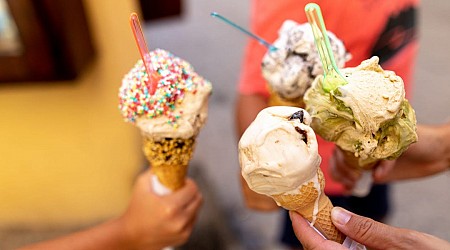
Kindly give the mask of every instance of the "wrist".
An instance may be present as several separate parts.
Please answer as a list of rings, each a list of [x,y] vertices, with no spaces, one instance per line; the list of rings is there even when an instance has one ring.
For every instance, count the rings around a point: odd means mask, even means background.
[[[450,245],[450,242],[428,234],[421,232],[406,229],[402,229],[404,230],[404,238],[400,240],[401,244],[394,249],[449,249]]]
[[[145,249],[148,250],[159,250],[162,248],[157,246],[153,241],[148,241],[151,236],[147,235],[147,239],[146,238],[142,238],[138,232],[138,225],[132,223],[129,218],[124,215],[122,215],[113,222],[117,228],[117,243],[122,247],[118,249],[137,250]]]
[[[124,217],[125,216],[120,216],[120,217],[111,221],[113,229],[114,228],[115,228],[117,243],[117,245],[124,247],[123,249],[133,249],[131,250],[137,249],[137,247],[135,243],[136,241],[133,233],[130,229]]]

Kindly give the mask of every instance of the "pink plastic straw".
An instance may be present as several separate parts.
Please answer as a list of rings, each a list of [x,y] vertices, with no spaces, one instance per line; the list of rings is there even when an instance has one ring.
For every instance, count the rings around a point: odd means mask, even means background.
[[[150,94],[154,94],[156,90],[158,81],[158,79],[150,63],[149,52],[141,27],[138,16],[136,13],[132,13],[130,17],[130,25],[138,48],[143,62],[147,73],[149,77],[149,90]]]

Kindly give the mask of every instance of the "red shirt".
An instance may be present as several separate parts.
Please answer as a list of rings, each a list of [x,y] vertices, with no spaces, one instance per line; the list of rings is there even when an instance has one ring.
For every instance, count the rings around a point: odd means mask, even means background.
[[[380,57],[382,68],[394,71],[404,80],[407,96],[411,96],[410,89],[415,58],[418,46],[415,21],[416,9],[420,0],[321,0],[315,0],[321,9],[327,30],[332,31],[337,37],[343,41],[346,48],[352,55],[352,59],[346,63],[346,67],[355,67],[362,61],[376,55]],[[288,19],[301,23],[307,22],[304,10],[305,5],[311,1],[293,0],[253,0],[251,12],[251,31],[268,41],[273,42],[277,37],[277,33],[283,22]],[[239,84],[239,93],[245,95],[256,94],[268,97],[269,95],[266,83],[262,76],[261,67],[261,61],[267,49],[255,40],[249,40],[245,52]],[[322,158],[321,167],[325,175],[326,182],[325,193],[333,195],[341,195],[343,190],[342,186],[331,178],[328,171],[329,161],[335,144],[325,141],[318,136],[319,152]]]

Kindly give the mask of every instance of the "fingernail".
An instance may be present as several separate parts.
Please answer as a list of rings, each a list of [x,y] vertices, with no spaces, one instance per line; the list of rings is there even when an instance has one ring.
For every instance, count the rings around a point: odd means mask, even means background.
[[[351,213],[344,209],[339,207],[334,207],[331,212],[331,216],[332,220],[338,224],[343,225],[344,225],[349,221],[351,217]]]

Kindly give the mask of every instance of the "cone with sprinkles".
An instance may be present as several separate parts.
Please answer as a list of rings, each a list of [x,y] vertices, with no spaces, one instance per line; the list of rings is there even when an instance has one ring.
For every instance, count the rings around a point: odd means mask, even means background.
[[[119,108],[126,121],[131,122],[140,128],[143,136],[144,152],[160,182],[171,190],[175,190],[181,187],[184,183],[187,167],[195,146],[195,139],[207,119],[208,99],[212,88],[210,83],[194,72],[192,66],[185,61],[164,50],[158,49],[149,53],[149,58],[159,79],[155,93],[151,96],[149,88],[149,78],[141,59],[123,79],[119,94]]]
[[[124,77],[119,92],[119,108],[125,120],[134,124],[140,129],[143,137],[143,150],[160,184],[172,191],[176,190],[184,185],[187,169],[195,147],[195,140],[200,130],[206,121],[208,108],[208,101],[212,88],[211,83],[196,73],[190,64],[167,51],[160,49],[148,52],[140,50],[147,54],[141,54],[142,58],[135,65]]]

